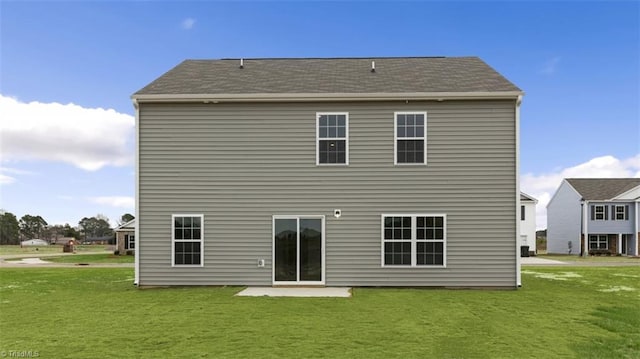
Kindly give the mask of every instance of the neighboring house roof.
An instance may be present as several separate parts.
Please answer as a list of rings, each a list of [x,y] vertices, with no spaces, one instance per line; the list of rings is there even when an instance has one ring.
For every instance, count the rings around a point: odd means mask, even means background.
[[[122,224],[116,228],[115,227],[115,231],[130,231],[135,230],[136,223],[135,219],[134,219],[130,221],[123,224]]]
[[[112,235],[106,235],[108,236],[94,237],[89,237],[83,240],[86,241],[110,241],[114,240],[114,236]]]
[[[242,69],[239,59],[199,60],[186,60],[181,63],[133,95],[134,99],[146,95],[248,94],[329,94],[344,93],[348,94],[397,93],[453,93],[510,92],[515,95],[522,94],[521,90],[477,57],[396,57],[394,58],[269,58],[243,59]],[[375,62],[375,71],[372,71],[372,61]]]
[[[520,195],[520,200],[523,201],[531,201],[536,203],[539,201],[533,197],[523,192],[521,192]]]
[[[571,178],[566,180],[582,197],[583,200],[609,200],[640,185],[640,178],[610,178],[588,179],[581,179]]]
[[[69,242],[69,241],[73,241],[77,240],[73,237],[61,237],[57,238],[51,238],[51,242],[57,244],[65,244]]]

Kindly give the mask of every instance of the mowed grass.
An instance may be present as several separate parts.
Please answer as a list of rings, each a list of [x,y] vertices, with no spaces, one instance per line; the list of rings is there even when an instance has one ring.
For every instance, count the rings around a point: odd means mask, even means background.
[[[111,253],[100,253],[98,254],[76,254],[57,257],[48,257],[41,259],[46,261],[58,263],[88,263],[86,264],[97,263],[103,264],[112,263],[134,263],[135,257],[132,255],[114,255]]]
[[[53,253],[63,253],[63,245],[33,246],[8,245],[0,245],[0,255],[34,254]],[[102,245],[76,245],[75,248],[76,252],[82,253],[83,252],[89,253],[90,252],[102,252],[106,250],[108,246]]]
[[[628,263],[635,263],[640,264],[640,257],[622,256],[615,256],[617,255],[609,256],[592,256],[584,257],[576,255],[549,254],[548,254],[538,255],[538,257],[542,258],[555,260],[569,262],[585,263],[587,264],[592,263],[605,262]]]
[[[354,288],[352,298],[305,298],[233,297],[240,287],[167,288],[138,290],[132,285],[133,271],[126,268],[4,268],[0,273],[0,350],[35,351],[44,358],[393,358],[640,358],[640,267],[526,267],[523,276],[523,288],[516,291]]]

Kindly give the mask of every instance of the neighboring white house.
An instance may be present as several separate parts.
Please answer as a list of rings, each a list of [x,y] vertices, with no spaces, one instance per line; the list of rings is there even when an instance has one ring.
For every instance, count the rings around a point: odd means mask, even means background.
[[[565,179],[551,199],[547,207],[548,226],[547,241],[547,253],[567,253],[575,255],[583,254],[586,247],[589,255],[616,255],[614,254],[637,256],[639,252],[640,222],[640,178],[617,178],[613,179]]]
[[[537,254],[536,241],[536,205],[538,201],[534,198],[522,192],[521,191],[520,200],[521,206],[519,216],[521,221],[520,224],[520,246],[528,246],[528,251],[527,255],[533,255]]]
[[[26,240],[21,242],[21,245],[24,246],[44,246],[49,245],[49,243],[41,239],[32,239],[30,240]]]

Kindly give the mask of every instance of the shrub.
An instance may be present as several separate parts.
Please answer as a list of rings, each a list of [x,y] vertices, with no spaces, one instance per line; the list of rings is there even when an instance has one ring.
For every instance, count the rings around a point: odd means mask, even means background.
[[[128,250],[124,253],[129,256],[134,255],[134,251],[132,250]]]
[[[120,255],[120,251],[119,250],[115,250],[113,254],[116,255]]]
[[[589,255],[601,256],[603,255],[610,256],[612,255],[611,251],[607,250],[600,249],[598,250],[591,250],[589,251]]]

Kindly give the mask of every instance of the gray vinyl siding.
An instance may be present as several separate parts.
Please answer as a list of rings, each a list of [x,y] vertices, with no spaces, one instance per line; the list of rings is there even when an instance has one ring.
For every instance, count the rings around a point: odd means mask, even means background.
[[[572,242],[572,250],[571,254],[580,255],[580,250],[582,208],[580,195],[564,180],[547,207],[547,253],[568,254],[568,242]]]
[[[608,234],[627,233],[631,234],[634,233],[635,227],[634,221],[635,217],[635,203],[627,203],[619,202],[621,203],[603,202],[589,202],[589,206],[600,205],[606,206],[607,216],[607,220],[591,220],[591,212],[588,212],[589,219],[588,224],[588,232],[591,234]],[[611,207],[616,205],[628,206],[629,209],[628,220],[613,220]]]
[[[245,104],[139,104],[139,225],[140,285],[272,285],[272,215],[326,215],[326,286],[475,286],[514,287],[516,282],[516,210],[516,168],[515,101],[420,102]],[[381,268],[381,217],[382,213],[430,213],[447,215],[447,268]],[[427,111],[427,165],[394,165],[394,111]],[[316,166],[316,112],[349,112],[349,166]],[[204,214],[204,266],[197,268],[171,267],[171,214]],[[333,217],[333,209],[342,209],[339,220]],[[266,259],[265,268],[257,267],[258,259]]]

